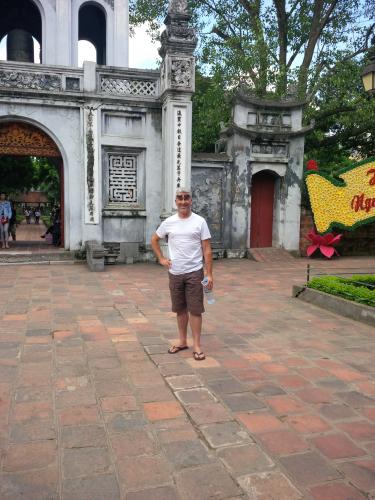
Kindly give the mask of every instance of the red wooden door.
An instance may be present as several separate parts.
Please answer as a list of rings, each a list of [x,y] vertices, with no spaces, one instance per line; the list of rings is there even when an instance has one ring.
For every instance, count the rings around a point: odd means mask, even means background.
[[[60,247],[64,248],[64,240],[65,242],[64,235],[64,167],[62,159],[61,159],[59,163],[60,188],[60,236],[61,243],[60,241]]]
[[[250,248],[272,247],[272,234],[273,218],[274,196],[274,191],[275,179],[273,175],[267,172],[261,172],[252,176],[251,198]]]

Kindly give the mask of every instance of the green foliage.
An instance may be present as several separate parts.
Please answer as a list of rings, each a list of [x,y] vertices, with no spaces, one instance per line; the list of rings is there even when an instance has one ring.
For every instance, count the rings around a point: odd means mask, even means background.
[[[375,289],[370,289],[364,285],[367,283],[375,284],[375,275],[368,275],[366,276],[356,275],[351,278],[342,278],[335,276],[316,277],[311,279],[307,285],[309,287],[323,292],[342,297],[348,300],[375,307]],[[357,283],[362,282],[363,286]]]
[[[218,140],[221,122],[228,122],[230,115],[230,106],[228,100],[228,95],[225,91],[222,80],[216,75],[212,77],[202,75],[198,69],[196,72],[196,91],[193,97],[193,127],[192,148],[194,152],[214,152],[215,142]]]
[[[19,157],[0,156],[0,180],[1,190],[7,193],[12,193],[20,191],[28,190],[33,187],[34,177],[34,173],[31,158],[27,157],[17,158]]]
[[[8,193],[16,194],[22,192],[26,192],[32,189],[42,191],[46,193],[50,202],[54,203],[58,201],[60,197],[60,181],[57,167],[48,158],[0,156],[0,169],[1,189]]]

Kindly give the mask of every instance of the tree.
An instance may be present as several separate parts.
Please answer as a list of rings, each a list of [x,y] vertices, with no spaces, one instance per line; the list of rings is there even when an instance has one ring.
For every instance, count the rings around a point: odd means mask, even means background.
[[[28,157],[0,156],[0,169],[1,189],[7,193],[27,190],[33,187],[34,175],[33,165],[30,158]]]
[[[322,136],[335,134],[340,128],[343,104],[335,99],[337,109],[333,109],[333,102],[329,96],[331,81],[336,78],[335,91],[339,92],[337,74],[342,84],[357,87],[354,81],[350,81],[344,65],[349,65],[353,77],[358,78],[358,66],[361,62],[360,58],[367,52],[370,38],[374,25],[371,21],[375,0],[190,0],[191,19],[199,35],[198,60],[202,72],[212,79],[205,94],[198,85],[200,97],[196,99],[193,113],[201,113],[204,108],[208,108],[213,95],[226,94],[241,84],[245,84],[251,92],[261,97],[282,98],[292,91],[297,98],[307,102],[305,118],[314,117],[322,130]],[[167,0],[131,0],[130,5],[130,20],[134,24],[151,20],[151,32],[161,23],[167,9]],[[193,144],[198,144],[204,131],[193,129]],[[348,107],[357,109],[355,97],[351,96]],[[328,129],[330,112],[334,130]],[[207,118],[206,127],[215,116],[211,114]],[[195,117],[195,123],[204,124],[201,119]],[[361,120],[358,115],[358,134]],[[367,111],[372,106],[365,102]],[[316,133],[315,142],[320,137]],[[357,67],[355,76],[353,66]],[[324,97],[320,94],[324,88]]]

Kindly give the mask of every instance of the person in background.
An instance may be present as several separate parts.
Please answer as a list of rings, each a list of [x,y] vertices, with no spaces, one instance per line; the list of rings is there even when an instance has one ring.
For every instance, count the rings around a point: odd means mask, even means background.
[[[35,224],[39,224],[39,220],[40,220],[41,213],[39,208],[36,208],[34,214],[35,220]]]
[[[10,202],[6,198],[5,193],[1,193],[0,196],[0,237],[2,249],[9,248],[8,239],[9,241],[9,222],[12,216],[12,211]]]
[[[16,215],[16,210],[15,205],[13,201],[10,201],[11,205],[12,215],[9,222],[9,236],[12,236],[13,241],[17,240],[16,239],[16,228],[17,224]]]

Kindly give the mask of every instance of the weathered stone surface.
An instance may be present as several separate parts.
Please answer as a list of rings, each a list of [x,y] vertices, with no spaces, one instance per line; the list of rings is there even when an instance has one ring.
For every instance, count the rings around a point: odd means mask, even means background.
[[[91,447],[98,448],[106,446],[106,439],[105,430],[103,426],[97,425],[87,425],[83,426],[71,426],[63,428],[61,438],[61,443],[64,448],[78,448]]]
[[[206,403],[207,402],[216,402],[216,398],[208,389],[203,387],[204,388],[197,388],[182,390],[175,393],[178,399],[185,405]]]
[[[263,472],[261,473],[251,474],[238,479],[240,485],[248,494],[252,499],[256,494],[256,498],[264,499],[268,498],[277,499],[299,500],[304,498],[303,494],[294,487],[290,481],[284,474],[277,472]]]
[[[112,467],[108,451],[106,448],[80,448],[76,449],[64,449],[62,464],[64,476],[66,478],[76,478],[80,476],[86,476],[92,474],[97,474],[111,472]]]
[[[218,455],[230,471],[236,476],[240,476],[259,471],[265,471],[271,468],[274,464],[270,458],[265,454],[257,444],[249,444],[245,444],[245,445],[223,448],[218,450]]]
[[[125,488],[130,489],[143,489],[149,487],[163,485],[168,483],[171,481],[170,466],[163,456],[157,456],[147,457],[143,456],[141,457],[133,457],[122,460],[118,463],[118,467],[120,479]]]
[[[231,410],[235,412],[240,411],[250,411],[265,408],[265,406],[262,402],[249,392],[244,392],[236,394],[225,394],[221,396],[224,402]]]
[[[110,500],[120,500],[121,497],[119,487],[116,478],[113,474],[103,474],[99,475],[73,479],[66,479],[63,483],[62,500],[103,500],[104,498]]]
[[[337,479],[341,477],[340,473],[335,469],[319,455],[315,452],[304,453],[292,455],[280,458],[281,463],[285,468],[297,482],[299,484],[305,486],[321,482]]]
[[[248,433],[236,422],[231,422],[215,423],[213,424],[201,426],[201,431],[209,443],[211,447],[218,448],[223,446],[227,446],[246,443],[250,441]]]
[[[194,440],[192,441],[188,441],[174,442],[164,445],[164,449],[168,460],[177,469],[181,469],[187,467],[191,467],[212,462],[214,460],[214,456],[209,454],[207,449],[202,444],[199,440]]]

